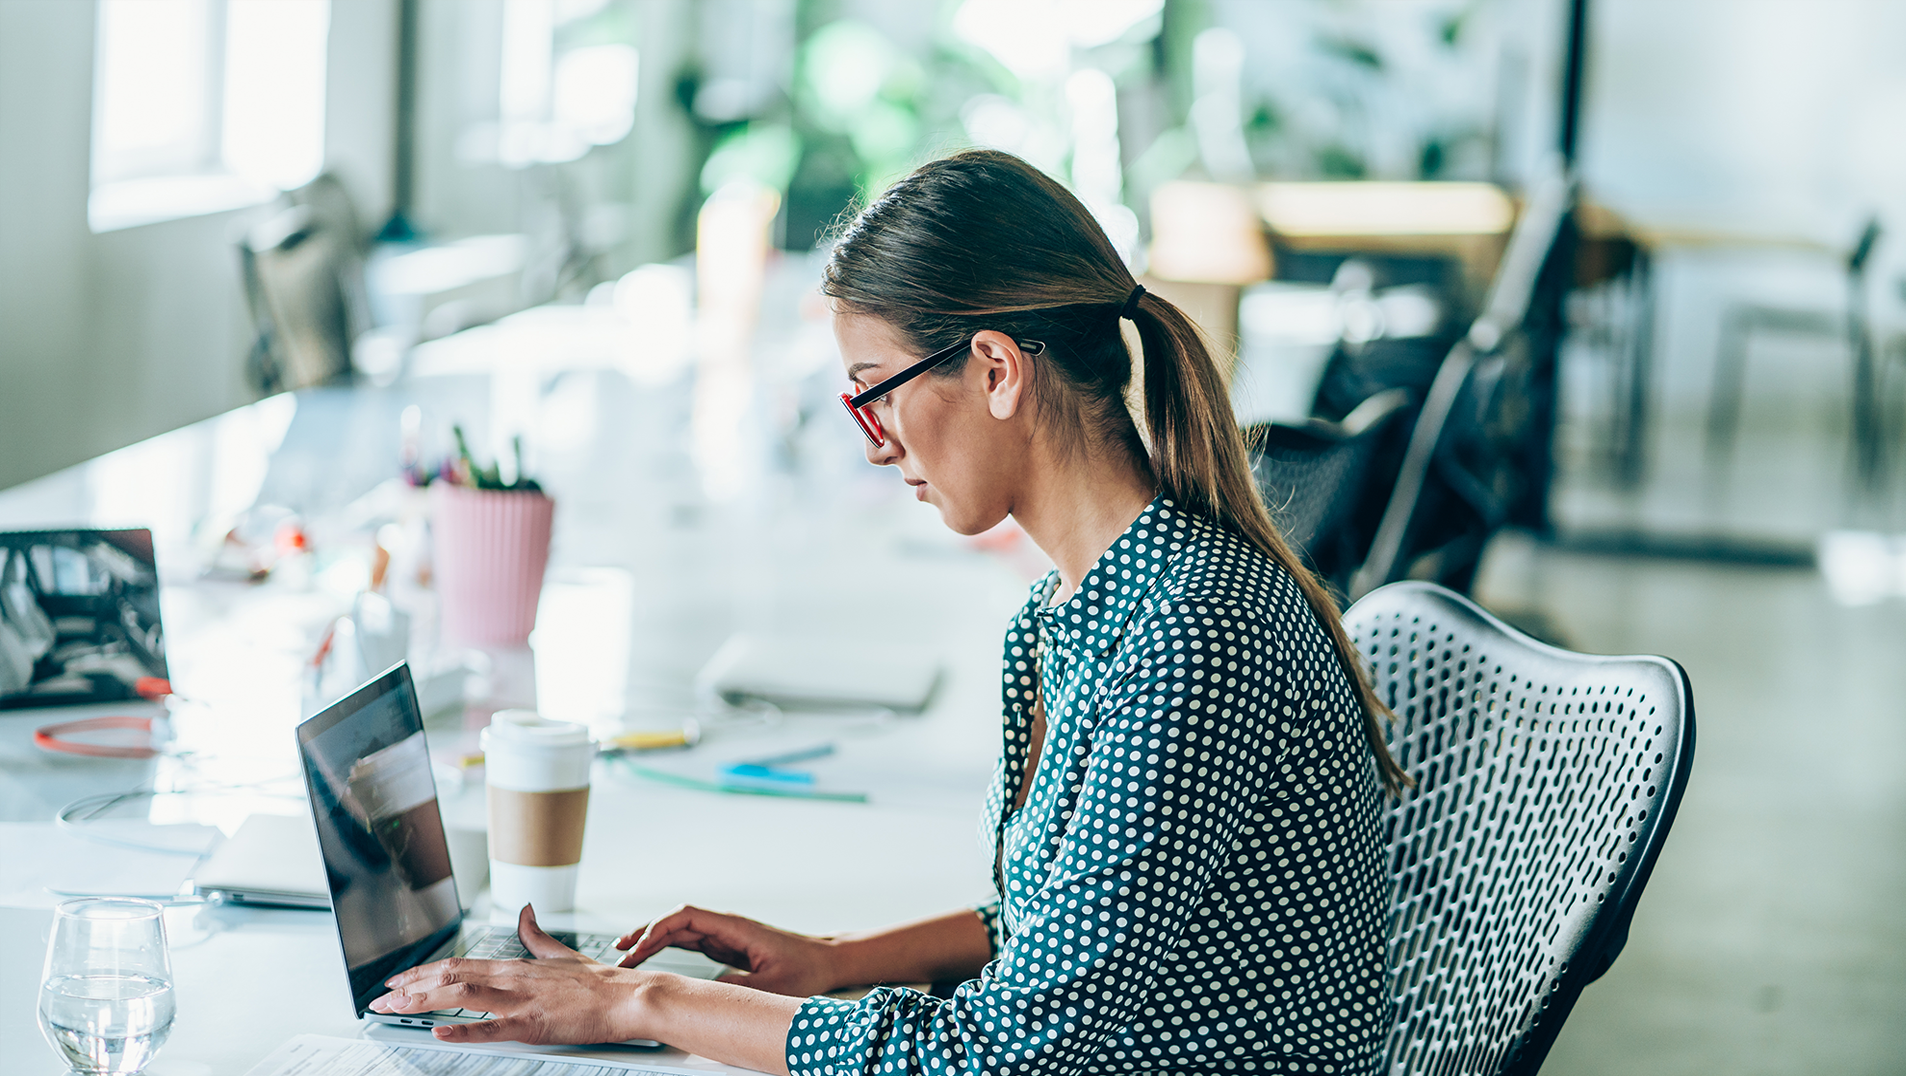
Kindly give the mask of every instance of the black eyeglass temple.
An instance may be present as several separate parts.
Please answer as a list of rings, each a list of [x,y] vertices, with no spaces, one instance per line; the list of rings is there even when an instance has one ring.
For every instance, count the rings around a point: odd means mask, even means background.
[[[848,402],[851,407],[860,408],[877,400],[971,346],[970,338],[928,355],[919,362],[903,370],[891,378],[879,383],[852,397]],[[1044,342],[1030,340],[1014,340],[1023,353],[1035,356],[1042,354],[1045,349]]]

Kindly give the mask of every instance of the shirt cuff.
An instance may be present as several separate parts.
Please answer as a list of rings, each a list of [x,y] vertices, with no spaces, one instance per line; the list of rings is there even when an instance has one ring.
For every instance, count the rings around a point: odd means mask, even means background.
[[[808,998],[797,1012],[791,1024],[786,1046],[786,1059],[790,1076],[834,1076],[844,1040],[867,1018],[859,1003],[820,996]]]

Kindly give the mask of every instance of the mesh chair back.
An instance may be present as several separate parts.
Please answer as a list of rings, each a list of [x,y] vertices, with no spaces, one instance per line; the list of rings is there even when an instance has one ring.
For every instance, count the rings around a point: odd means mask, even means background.
[[[1319,534],[1329,532],[1354,508],[1362,477],[1374,447],[1374,438],[1333,438],[1302,426],[1264,425],[1246,432],[1252,440],[1251,471],[1272,517],[1286,540],[1299,550],[1310,550]]]
[[[1527,638],[1452,591],[1409,581],[1376,589],[1347,611],[1346,627],[1373,669],[1377,694],[1395,711],[1390,748],[1416,784],[1390,806],[1385,833],[1394,893],[1390,959],[1396,1007],[1384,1071],[1394,1074],[1535,1073],[1582,988],[1608,968],[1626,939],[1628,925],[1678,805],[1692,761],[1694,722],[1691,687],[1679,664],[1660,657],[1603,657],[1570,653]]]
[[[1410,403],[1407,390],[1393,389],[1368,399],[1339,424],[1315,418],[1301,424],[1262,423],[1244,430],[1253,478],[1280,533],[1313,567],[1327,577],[1333,577],[1339,564],[1352,565],[1361,562],[1365,548],[1344,551],[1337,548],[1373,478],[1370,467],[1393,421]]]

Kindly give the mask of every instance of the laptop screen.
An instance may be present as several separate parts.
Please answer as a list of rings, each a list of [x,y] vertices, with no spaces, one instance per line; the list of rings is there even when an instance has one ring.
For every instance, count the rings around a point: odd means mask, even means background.
[[[136,698],[143,678],[168,678],[160,616],[159,581],[153,539],[149,529],[0,532],[0,709],[92,703]]]
[[[421,961],[456,934],[462,920],[418,705],[408,666],[401,663],[297,726],[300,753],[335,917],[359,1016],[390,975]]]

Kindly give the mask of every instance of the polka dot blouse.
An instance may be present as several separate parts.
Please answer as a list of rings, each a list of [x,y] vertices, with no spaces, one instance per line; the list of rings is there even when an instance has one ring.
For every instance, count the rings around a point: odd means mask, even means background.
[[[946,999],[884,986],[855,1001],[809,998],[791,1025],[786,1058],[795,1076],[873,1073],[1371,1073],[1388,1015],[1383,957],[1387,890],[1380,857],[1377,780],[1355,696],[1324,632],[1291,578],[1237,535],[1160,497],[1104,554],[1069,601],[1050,606],[1056,575],[1039,583],[1005,637],[1004,751],[988,797],[985,835],[996,855],[999,900],[978,910],[993,940],[994,960]],[[1036,689],[1049,725],[1026,803],[1011,808],[1028,760]]]

